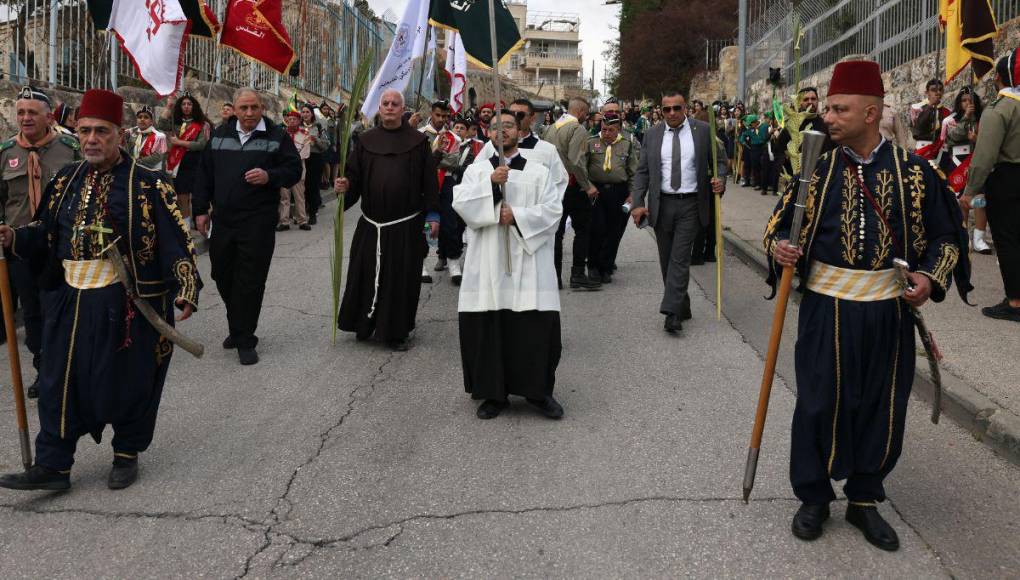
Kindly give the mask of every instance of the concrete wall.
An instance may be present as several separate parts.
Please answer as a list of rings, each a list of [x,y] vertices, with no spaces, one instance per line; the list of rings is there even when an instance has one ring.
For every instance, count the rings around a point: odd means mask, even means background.
[[[936,53],[934,52],[883,73],[886,94],[886,103],[896,110],[905,112],[909,105],[923,100],[925,83],[936,76]],[[724,80],[724,94],[730,97],[736,93],[737,63],[737,48],[733,47],[732,55],[727,59],[726,48],[722,54],[720,70],[700,73],[692,82],[691,89],[692,98],[699,98],[707,103],[718,99],[720,74]],[[1020,44],[1020,17],[1000,25],[1000,35],[996,43],[997,59]],[[772,90],[765,81],[759,81],[748,87],[748,95],[744,102],[750,106],[755,100],[755,94],[760,108],[770,101]],[[816,86],[823,99],[827,91],[832,72],[832,67],[802,79],[802,86]],[[958,90],[970,81],[969,68],[946,87],[944,104],[950,108]],[[995,94],[993,77],[990,73],[977,89],[986,104]],[[861,57],[861,55],[847,55],[844,60]]]

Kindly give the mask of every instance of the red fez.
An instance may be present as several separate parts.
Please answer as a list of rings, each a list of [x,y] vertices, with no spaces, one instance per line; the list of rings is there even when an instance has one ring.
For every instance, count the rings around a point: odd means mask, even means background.
[[[301,115],[299,111],[295,110],[291,110],[287,112],[286,112],[284,116],[285,117],[294,117],[301,118]]]
[[[880,66],[877,62],[869,61],[846,61],[836,64],[829,87],[828,96],[845,94],[850,95],[862,95],[880,97],[885,96]]]
[[[123,98],[114,92],[101,89],[90,89],[84,95],[78,113],[78,118],[95,118],[107,121],[119,127],[123,121]]]
[[[495,111],[495,103],[485,103],[480,106],[479,111],[486,109],[489,109]]]

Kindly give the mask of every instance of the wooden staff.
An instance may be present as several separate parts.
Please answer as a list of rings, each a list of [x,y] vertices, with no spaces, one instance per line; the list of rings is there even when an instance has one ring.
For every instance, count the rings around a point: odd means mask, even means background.
[[[29,435],[23,383],[14,314],[15,308],[10,282],[8,263],[4,254],[0,250],[0,299],[2,299],[3,315],[7,336],[7,343],[14,395],[16,418],[23,464],[26,470],[32,467],[33,461]]]
[[[495,94],[496,110],[494,116],[495,121],[490,123],[490,127],[496,123],[496,146],[500,167],[506,166],[506,162],[503,150],[501,119],[501,86],[498,71],[499,58],[498,54],[495,18],[494,0],[488,0],[488,8],[491,54],[491,64],[492,78]],[[512,273],[512,263],[510,251],[510,239],[509,226],[503,226],[505,247],[505,274],[509,277]],[[500,189],[505,194],[500,206],[506,206],[505,191],[505,186],[500,184]]]
[[[743,498],[746,504],[753,488],[761,442],[772,388],[788,302],[794,273],[794,266],[785,266],[780,281],[763,375],[760,388],[758,404],[745,469],[743,484]],[[825,134],[817,131],[804,131],[803,135],[801,172],[799,182],[798,193],[790,233],[789,243],[795,248],[799,245],[800,234],[807,195],[812,177],[825,140]]]
[[[717,274],[716,279],[716,308],[717,320],[721,320],[722,300],[723,249],[722,244],[722,218],[721,195],[717,193],[714,197],[715,229]],[[711,154],[711,173],[712,179],[718,179],[717,127],[714,108],[709,115]]]

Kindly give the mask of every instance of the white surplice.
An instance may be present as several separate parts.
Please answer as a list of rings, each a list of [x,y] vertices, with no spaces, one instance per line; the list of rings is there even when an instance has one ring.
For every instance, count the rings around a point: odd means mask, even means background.
[[[541,164],[514,156],[505,189],[505,198],[514,215],[515,223],[507,228],[499,225],[499,206],[495,201],[491,178],[494,168],[490,160],[474,163],[465,170],[462,182],[453,189],[453,208],[463,219],[470,233],[459,297],[458,312],[510,311],[560,311],[558,280],[554,263],[554,237],[562,215],[562,192],[558,191],[548,169]],[[510,234],[511,275],[506,274],[506,231]]]
[[[533,148],[519,148],[517,152],[527,160],[537,162],[549,169],[555,187],[562,198],[569,183],[569,175],[561,159],[555,146],[544,140],[539,139]],[[485,146],[475,159],[475,163],[488,163],[490,158],[495,155],[495,149],[491,141],[487,141]]]

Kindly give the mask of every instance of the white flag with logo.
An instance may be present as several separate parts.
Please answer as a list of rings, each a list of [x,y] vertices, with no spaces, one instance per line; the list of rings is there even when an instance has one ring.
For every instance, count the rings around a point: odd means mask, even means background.
[[[409,0],[397,29],[385,61],[377,73],[366,96],[361,112],[370,120],[378,112],[380,97],[384,91],[391,89],[403,92],[412,75],[414,59],[421,57],[424,53],[430,3],[428,0]]]
[[[128,53],[140,77],[144,80],[161,96],[170,95],[178,89],[183,69],[183,58],[190,27],[188,21],[178,0],[114,0],[109,21],[109,30],[116,34],[124,51]]]
[[[446,47],[446,57],[445,70],[451,85],[450,106],[453,113],[459,113],[463,110],[464,96],[467,85],[467,60],[462,39],[459,33],[451,30],[447,30],[445,43]]]

